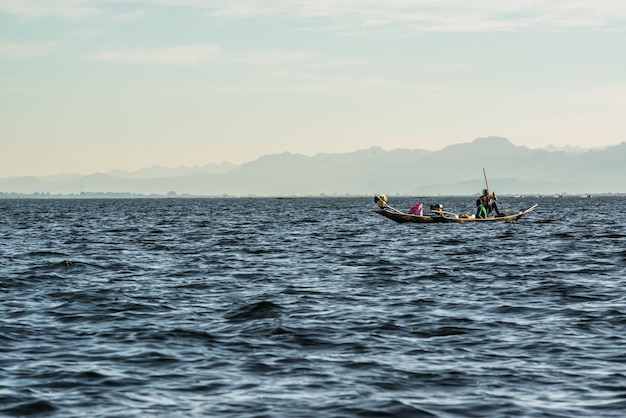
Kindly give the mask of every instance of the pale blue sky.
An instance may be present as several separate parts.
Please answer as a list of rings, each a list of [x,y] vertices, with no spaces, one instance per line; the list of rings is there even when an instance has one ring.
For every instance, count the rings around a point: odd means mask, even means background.
[[[514,144],[537,148],[552,144],[558,146],[598,147],[626,142],[626,2],[619,0],[592,1],[446,0],[282,0],[178,1],[0,0],[0,177],[136,169],[156,164],[192,166],[224,161],[242,163],[270,153],[289,152],[306,154],[346,152],[372,147],[437,149],[489,135],[507,136]]]

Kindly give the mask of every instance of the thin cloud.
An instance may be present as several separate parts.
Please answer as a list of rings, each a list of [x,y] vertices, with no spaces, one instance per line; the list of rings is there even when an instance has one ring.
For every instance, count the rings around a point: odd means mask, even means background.
[[[54,42],[40,42],[14,43],[4,42],[0,41],[0,59],[27,59],[36,57],[46,55],[54,51],[58,44]]]
[[[314,90],[343,88],[356,85],[363,86],[380,86],[389,87],[398,86],[395,82],[383,79],[334,75],[338,69],[363,64],[370,61],[353,59],[342,57],[337,58],[303,50],[261,50],[257,51],[246,51],[226,53],[222,54],[221,59],[227,61],[255,68],[270,77],[291,81],[297,83],[297,87],[292,86],[287,90],[306,88],[314,85]],[[328,76],[328,70],[333,70],[333,76]]]
[[[273,16],[289,19],[324,18],[332,21],[334,26],[341,28],[351,28],[372,29],[384,27],[400,26],[410,30],[448,32],[513,31],[534,27],[545,28],[590,27],[607,29],[623,27],[626,16],[626,3],[621,0],[605,0],[598,2],[567,0],[536,0],[532,1],[506,0],[470,0],[461,2],[455,0],[265,0],[261,2],[254,0],[240,0],[236,2],[218,2],[206,0],[181,0],[169,4],[174,7],[190,7],[203,9],[212,17],[249,18]]]
[[[55,17],[67,19],[76,19],[96,15],[104,11],[100,8],[94,7],[89,4],[94,2],[83,0],[0,0],[0,14],[7,14],[19,16],[23,18],[32,19],[47,17]]]
[[[350,0],[248,0],[226,1],[204,0],[134,0],[131,4],[199,10],[214,18],[247,18],[270,17],[287,20],[314,19],[322,26],[350,32],[393,28],[412,31],[451,32],[517,31],[529,28],[553,29],[579,27],[609,30],[621,30],[626,20],[626,2],[619,0],[590,1],[586,0],[535,0],[531,1],[509,0]],[[142,17],[140,9],[132,10],[120,17],[119,4],[130,4],[117,0],[101,1],[87,0],[0,0],[0,13],[16,15],[26,18],[38,18],[50,16],[68,19],[74,19],[104,13],[111,13],[116,19],[121,17],[136,19]]]
[[[234,52],[230,54],[225,54],[222,59],[246,65],[255,66],[261,68],[304,67],[310,69],[324,69],[344,67],[355,65],[362,65],[368,61],[341,57],[333,57],[323,56],[318,53],[302,50],[293,50],[289,51],[283,50],[261,50],[257,51],[248,51]]]
[[[264,51],[249,51],[238,54],[232,58],[235,60],[243,63],[267,67],[282,66],[289,63],[300,62],[310,62],[319,59],[318,55],[313,53],[302,51],[289,51],[268,50]]]
[[[141,49],[110,51],[103,52],[96,54],[91,57],[93,60],[123,63],[146,64],[176,65],[187,66],[197,64],[214,56],[220,48],[216,45],[191,45],[189,46],[152,48],[148,49]]]
[[[401,86],[397,82],[390,80],[375,78],[358,77],[341,75],[336,76],[324,75],[309,72],[299,71],[301,72],[280,70],[271,74],[276,77],[292,79],[296,81],[314,84],[318,88],[322,86],[327,89],[336,89],[350,87],[380,87],[387,88]]]
[[[144,10],[142,9],[137,9],[126,12],[114,14],[113,18],[117,21],[122,22],[128,22],[141,20],[144,16]]]

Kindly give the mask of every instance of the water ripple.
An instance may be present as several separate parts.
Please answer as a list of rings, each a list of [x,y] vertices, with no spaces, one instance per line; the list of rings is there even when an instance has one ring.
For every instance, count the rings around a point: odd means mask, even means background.
[[[626,220],[623,197],[593,198],[600,211],[586,211],[589,198],[540,199],[537,211],[515,224],[489,225],[460,224],[402,225],[376,215],[370,198],[244,199],[31,200],[4,200],[0,220],[0,346],[0,414],[8,416],[123,416],[344,417],[361,416],[486,417],[517,416],[556,417],[586,416],[621,417],[626,406],[625,328]],[[446,208],[471,207],[471,199],[440,198]],[[536,200],[500,198],[519,208]],[[407,208],[416,200],[403,198],[393,206]]]

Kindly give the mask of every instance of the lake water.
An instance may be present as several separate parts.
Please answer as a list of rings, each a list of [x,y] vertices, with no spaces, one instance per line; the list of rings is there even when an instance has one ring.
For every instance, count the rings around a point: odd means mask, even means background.
[[[397,224],[376,214],[373,198],[240,199],[0,200],[0,416],[172,417],[386,417],[623,417],[626,403],[626,197],[500,198],[499,207],[519,209],[538,203],[538,209],[514,224]],[[425,207],[437,202],[454,212],[473,211],[473,198],[422,198]],[[421,199],[389,198],[389,205],[404,210]]]

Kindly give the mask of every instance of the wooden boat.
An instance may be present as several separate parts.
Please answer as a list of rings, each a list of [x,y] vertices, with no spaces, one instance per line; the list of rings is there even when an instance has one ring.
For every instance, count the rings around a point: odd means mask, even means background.
[[[406,213],[398,210],[392,207],[387,204],[387,197],[384,195],[375,195],[374,200],[377,205],[380,209],[376,212],[383,216],[393,220],[399,223],[438,223],[447,221],[440,215],[430,216],[421,214],[421,203],[419,214],[415,213]]]
[[[442,217],[445,222],[459,223],[478,222],[514,222],[531,212],[539,205],[535,204],[523,210],[515,211],[507,210],[502,214],[493,216],[489,216],[486,218],[478,218],[473,215],[461,215],[451,212],[440,210],[433,210],[434,213]]]
[[[383,216],[395,221],[399,223],[440,223],[448,221],[442,216],[438,215],[433,216],[410,214],[412,213],[405,213],[392,208],[386,207],[376,212]]]
[[[463,214],[459,214],[452,212],[444,211],[442,205],[435,205],[431,206],[431,211],[434,215],[419,215],[400,211],[392,207],[387,204],[387,198],[383,195],[376,195],[374,199],[376,203],[380,208],[377,213],[396,222],[401,223],[458,223],[481,222],[514,222],[532,211],[539,205],[535,204],[525,209],[517,211],[505,210],[503,214],[484,218],[476,218],[475,215]]]

